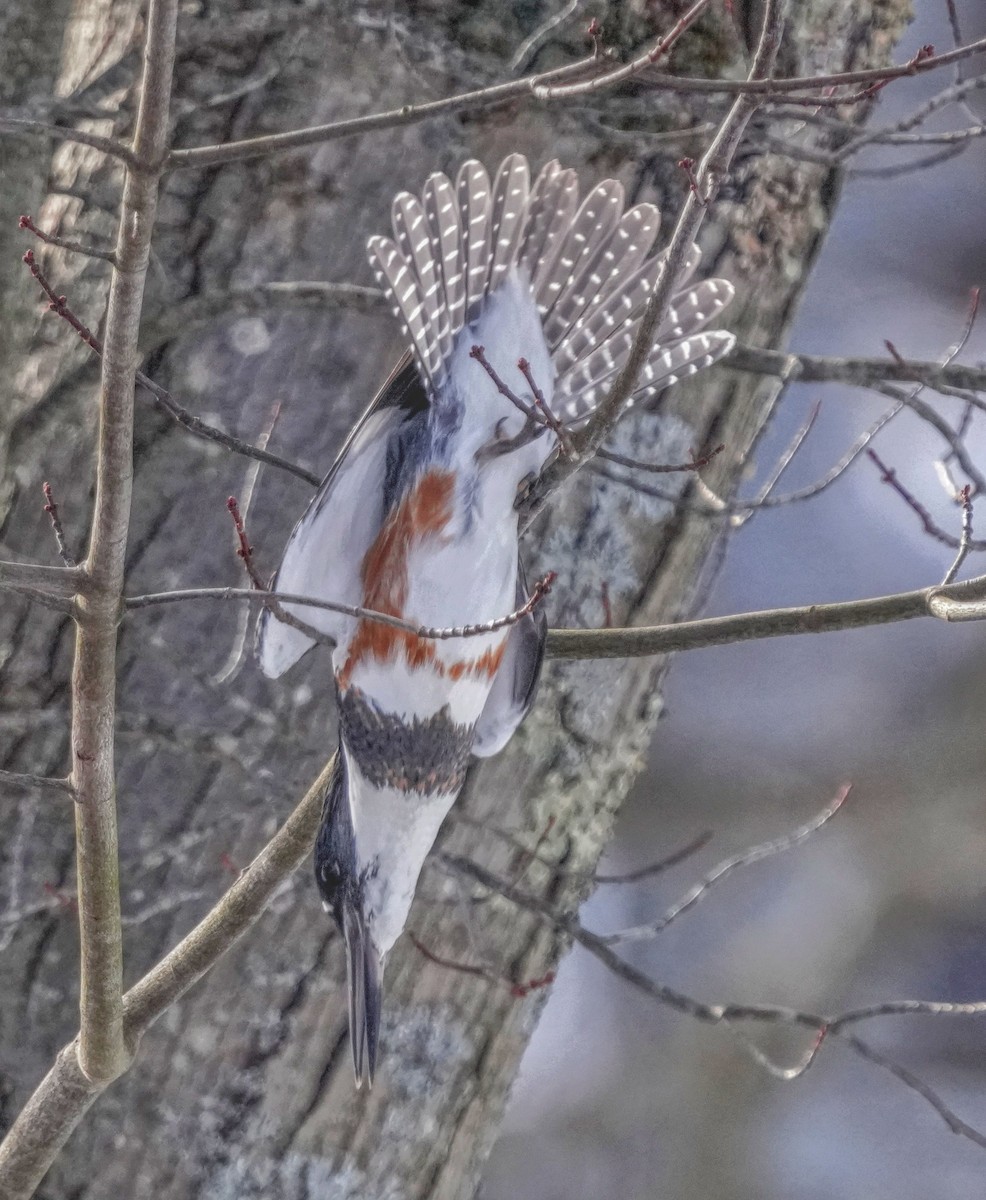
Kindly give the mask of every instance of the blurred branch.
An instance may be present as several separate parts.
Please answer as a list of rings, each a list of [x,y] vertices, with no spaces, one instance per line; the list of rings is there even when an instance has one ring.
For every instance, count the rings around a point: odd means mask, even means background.
[[[438,858],[447,869],[537,916],[579,944],[612,973],[658,1003],[706,1024],[726,1026],[752,1059],[776,1078],[787,1082],[799,1078],[811,1067],[826,1040],[836,1037],[862,1058],[881,1066],[930,1105],[952,1131],[986,1149],[986,1136],[960,1118],[924,1080],[880,1051],[875,1050],[848,1029],[862,1022],[886,1016],[916,1016],[937,1017],[986,1015],[986,1002],[890,1001],[829,1017],[783,1006],[706,1003],[649,977],[616,954],[606,938],[587,930],[573,914],[561,912],[551,901],[521,889],[515,881],[501,877],[469,859],[443,852]],[[753,1042],[740,1026],[749,1023],[797,1025],[815,1034],[811,1046],[794,1067],[779,1066]],[[798,844],[827,822],[841,806],[848,788],[844,790],[812,821],[793,834],[756,848],[726,862],[683,898],[682,906],[693,903],[727,871]]]
[[[851,790],[851,783],[841,788],[832,801],[807,823],[789,834],[754,846],[721,862],[677,901],[657,920],[604,936],[606,945],[615,946],[630,942],[651,939],[661,933],[676,919],[700,902],[715,885],[734,872],[767,858],[774,857],[802,844],[832,819],[841,809]]]
[[[0,769],[0,785],[29,790],[59,792],[70,797],[73,793],[71,779],[63,777],[55,777],[18,773]]]
[[[17,134],[36,134],[62,141],[72,142],[94,148],[120,160],[130,168],[136,164],[133,153],[125,144],[112,139],[84,131],[48,123],[38,120],[0,114],[0,133]]]
[[[790,382],[841,383],[865,387],[887,381],[918,382],[934,389],[942,385],[969,391],[986,390],[986,368],[960,364],[942,365],[936,362],[886,358],[842,358],[782,353],[739,344],[719,364],[747,372],[770,376],[779,376],[789,371]]]

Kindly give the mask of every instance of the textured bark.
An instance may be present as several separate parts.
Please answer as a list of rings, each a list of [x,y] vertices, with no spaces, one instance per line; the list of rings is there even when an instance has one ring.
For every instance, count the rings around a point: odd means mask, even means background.
[[[517,1000],[507,987],[428,965],[405,938],[388,963],[382,1070],[370,1096],[354,1094],[347,1048],[343,956],[305,875],[280,895],[256,930],[146,1036],[133,1071],[101,1097],[42,1188],[43,1196],[274,1197],[458,1197],[472,1194],[544,993]],[[249,664],[232,682],[215,682],[236,635],[230,606],[189,605],[135,614],[120,633],[119,800],[127,981],[147,969],[221,893],[231,863],[248,861],[328,757],[332,741],[327,659],[320,653],[274,685]],[[170,176],[161,197],[147,308],[148,330],[187,300],[272,279],[325,278],[369,283],[364,238],[385,227],[391,193],[474,152],[489,164],[517,148],[539,163],[555,154],[590,178],[617,171],[643,197],[671,204],[682,186],[671,154],[634,160],[635,142],[601,135],[577,108],[526,106],[489,115],[446,118],[263,161]],[[360,24],[341,3],[253,5],[226,0],[201,17],[183,15],[174,103],[177,145],[201,144],[334,119],[503,77],[511,51],[544,15],[540,5],[419,3],[394,37],[373,9]],[[563,906],[577,906],[659,715],[660,661],[550,665],[536,710],[510,749],[471,776],[458,811],[534,839],[554,819],[539,852],[562,870],[529,865],[524,881]],[[274,447],[322,469],[399,349],[393,324],[382,316],[273,310],[262,316],[222,315],[155,348],[149,370],[199,412],[252,440],[281,402]],[[0,847],[0,937],[4,958],[0,1028],[4,1123],[8,1123],[78,1023],[74,917],[44,890],[72,886],[72,819],[50,795],[3,798],[6,835]],[[713,541],[710,524],[586,475],[567,486],[527,547],[530,567],[560,572],[549,615],[553,624],[601,624],[605,580],[617,620],[664,621],[689,612]],[[80,548],[91,503],[94,369],[77,339],[50,318],[10,348],[19,367],[0,415],[4,469],[3,547],[40,560],[54,552],[41,510],[40,480],[53,481],[69,538]],[[819,167],[747,156],[704,233],[708,263],[740,285],[729,325],[754,344],[779,343],[831,214],[838,181]],[[199,583],[239,583],[223,499],[241,490],[247,466],[210,444],[190,439],[140,400],[129,591]],[[67,771],[64,706],[72,631],[58,615],[7,600],[0,614],[3,764],[17,771]],[[721,369],[626,423],[638,456],[670,461],[710,439],[727,443],[712,475],[726,493],[769,413],[772,391]],[[863,5],[834,0],[796,8],[781,67],[789,74],[885,63],[904,16],[899,0]],[[66,32],[62,92],[99,76],[121,115],[91,127],[126,130],[141,21],[135,0],[77,0]],[[90,149],[67,145],[56,150],[40,223],[97,240],[110,237],[120,172]],[[473,931],[496,969],[518,982],[545,975],[566,948],[555,934],[498,899],[471,906]],[[472,957],[455,882],[428,870],[409,924],[424,943],[448,957]],[[261,563],[271,565],[308,492],[299,480],[265,470],[249,526]],[[105,264],[49,252],[45,266],[82,316],[96,321],[105,297]],[[741,47],[722,34],[719,16],[687,45],[687,69],[739,69]],[[502,871],[512,863],[502,843],[481,828],[450,820],[445,844]],[[668,129],[705,115],[670,96],[640,101],[652,128]],[[637,39],[653,29],[621,5],[621,37]]]

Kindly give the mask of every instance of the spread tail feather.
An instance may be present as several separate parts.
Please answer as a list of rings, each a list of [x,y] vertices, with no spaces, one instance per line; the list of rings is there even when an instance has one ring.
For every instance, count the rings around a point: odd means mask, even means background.
[[[662,255],[652,253],[661,215],[646,202],[625,210],[623,186],[611,179],[596,185],[579,205],[577,176],[554,161],[547,164],[531,185],[527,159],[516,153],[505,158],[492,181],[479,162],[465,162],[454,185],[442,173],[430,176],[420,199],[404,192],[395,199],[393,213],[394,238],[373,237],[368,246],[372,266],[408,336],[422,380],[434,392],[445,380],[456,335],[477,319],[485,301],[517,268],[530,285],[557,373],[553,402],[556,413],[567,422],[583,421],[603,397],[614,373],[622,367],[661,269]],[[679,277],[670,310],[658,333],[634,395],[638,400],[716,361],[733,347],[733,336],[725,332],[700,332],[733,298],[732,284],[720,279],[688,284],[701,256],[694,245]]]

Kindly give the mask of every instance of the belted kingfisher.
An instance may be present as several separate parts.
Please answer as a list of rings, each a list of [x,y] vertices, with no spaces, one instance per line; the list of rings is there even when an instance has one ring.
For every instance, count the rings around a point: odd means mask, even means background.
[[[526,158],[512,153],[491,180],[480,162],[466,161],[454,181],[433,173],[419,197],[401,192],[392,205],[393,238],[373,237],[368,244],[370,261],[411,345],[357,424],[290,538],[272,585],[281,591],[358,605],[433,628],[483,624],[520,608],[529,597],[518,553],[517,489],[544,466],[559,443],[554,430],[525,416],[472,353],[477,346],[506,388],[534,411],[538,391],[555,421],[576,427],[591,413],[625,361],[662,260],[652,253],[660,212],[647,202],[624,210],[624,188],[615,180],[602,181],[579,204],[577,175],[553,160],[532,183]],[[346,942],[352,1060],[358,1086],[373,1077],[377,1057],[383,963],[405,925],[421,868],[463,784],[469,756],[491,756],[504,746],[533,704],[547,632],[539,609],[495,632],[451,640],[427,639],[387,625],[314,608],[286,608],[332,638],[340,746],[313,856],[317,885]],[[729,332],[700,332],[734,295],[724,279],[687,283],[700,259],[694,246],[639,380],[638,400],[714,362],[734,345]],[[263,672],[277,678],[313,644],[304,632],[263,611],[256,645]]]

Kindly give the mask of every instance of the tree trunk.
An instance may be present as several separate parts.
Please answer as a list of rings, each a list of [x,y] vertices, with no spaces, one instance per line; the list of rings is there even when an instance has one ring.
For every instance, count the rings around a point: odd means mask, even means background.
[[[291,883],[248,938],[147,1035],[133,1070],[99,1100],[43,1185],[43,1196],[89,1200],[107,1197],[456,1197],[472,1195],[545,990],[518,998],[508,985],[545,977],[567,947],[562,938],[498,898],[475,904],[439,868],[426,870],[409,925],[422,943],[448,959],[488,962],[501,983],[433,965],[404,937],[388,962],[381,1068],[372,1094],[354,1093],[347,1042],[343,954],[307,875]],[[584,186],[612,172],[669,212],[684,186],[674,160],[702,149],[701,139],[664,142],[607,131],[633,109],[633,128],[667,132],[704,121],[723,104],[631,88],[613,100],[452,116],[248,163],[169,175],[162,198],[146,318],[149,371],[200,414],[253,441],[280,405],[272,448],[321,471],[401,348],[393,322],[381,315],[274,308],[246,315],[230,303],[206,324],[183,319],[188,301],[271,280],[316,278],[370,283],[363,247],[368,234],[386,230],[391,195],[474,154],[491,166],[510,150],[579,167]],[[236,638],[237,611],[204,603],[140,611],[122,625],[119,791],[127,980],[132,982],[194,923],[275,828],[333,748],[329,666],[322,649],[280,682],[264,681],[250,661],[234,679],[218,680]],[[182,18],[175,96],[176,145],[208,144],[377,110],[506,77],[511,53],[555,6],[427,0],[389,23],[340,3],[228,0]],[[472,774],[443,844],[500,871],[524,869],[525,886],[575,910],[655,727],[661,662],[549,664],[535,711],[508,750]],[[5,796],[0,885],[2,1114],[7,1125],[77,1024],[71,816],[47,796]],[[564,490],[525,548],[530,571],[559,571],[548,617],[553,625],[600,625],[610,604],[616,622],[665,622],[690,611],[715,534],[713,524],[585,472]],[[18,370],[1,411],[4,553],[55,562],[39,489],[51,480],[71,545],[82,549],[91,501],[95,365],[72,332],[49,316],[7,345]],[[728,325],[753,344],[779,345],[832,212],[839,180],[822,167],[753,154],[743,159],[705,229],[706,266],[738,282]],[[241,584],[224,499],[243,492],[249,464],[182,432],[140,398],[129,591],[199,584]],[[8,599],[1,615],[3,764],[15,770],[66,772],[65,708],[73,636],[66,619]],[[677,462],[692,447],[726,443],[706,477],[727,495],[769,413],[774,392],[722,367],[663,397],[656,411],[633,416],[620,440],[643,459]],[[884,64],[907,9],[901,0],[796,4],[780,67],[788,75]],[[142,28],[136,0],[76,0],[66,31],[61,93],[98,79],[118,115],[89,127],[125,132]],[[121,172],[93,150],[65,144],[56,150],[39,224],[109,244]],[[262,569],[269,569],[310,492],[299,480],[265,468],[248,523]],[[682,46],[680,66],[690,73],[740,72],[745,50],[718,6]],[[105,291],[106,264],[53,251],[43,255],[48,272],[84,320],[98,322]],[[654,33],[655,5],[626,5],[612,34],[632,46]],[[539,853],[527,866],[488,826],[509,829]],[[537,67],[584,51],[577,29],[569,44],[547,46]]]

